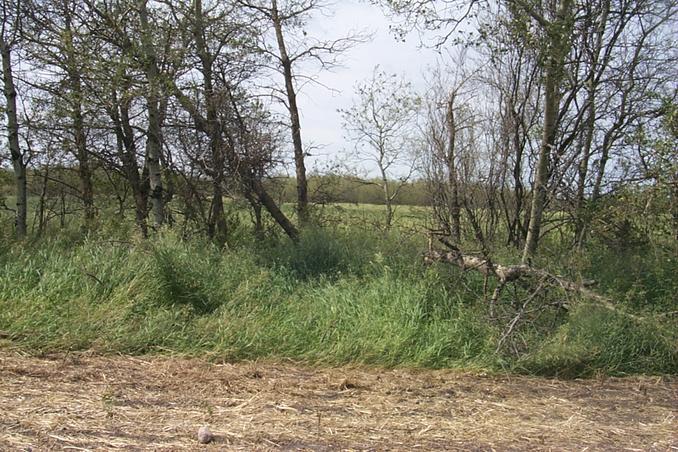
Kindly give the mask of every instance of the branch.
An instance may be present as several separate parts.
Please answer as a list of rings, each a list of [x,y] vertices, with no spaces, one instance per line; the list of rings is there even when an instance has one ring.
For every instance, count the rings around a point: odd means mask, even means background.
[[[428,265],[438,262],[450,263],[457,266],[463,270],[475,270],[486,276],[491,276],[498,279],[500,290],[509,282],[515,281],[523,278],[536,277],[555,285],[568,292],[574,293],[595,302],[602,307],[638,321],[642,321],[646,318],[619,310],[611,300],[589,289],[582,285],[540,269],[534,268],[524,264],[512,266],[507,266],[493,263],[486,259],[465,254],[455,247],[449,251],[441,251],[432,249],[424,253],[423,262]],[[441,241],[446,244],[443,238]]]

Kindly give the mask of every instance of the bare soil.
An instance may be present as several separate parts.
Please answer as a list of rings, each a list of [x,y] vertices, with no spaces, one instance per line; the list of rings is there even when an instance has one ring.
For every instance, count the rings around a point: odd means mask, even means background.
[[[259,362],[216,365],[202,360],[164,357],[105,357],[82,354],[36,358],[0,350],[0,450],[297,450],[678,450],[678,379],[662,377],[643,377],[565,381],[517,376],[492,376],[451,371],[388,370],[364,368],[317,368],[288,363]],[[206,424],[216,437],[210,445],[201,445],[197,439],[198,429]]]

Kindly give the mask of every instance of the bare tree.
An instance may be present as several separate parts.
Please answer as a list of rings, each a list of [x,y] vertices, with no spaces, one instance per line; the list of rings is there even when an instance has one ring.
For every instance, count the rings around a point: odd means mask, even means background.
[[[262,52],[273,60],[273,69],[282,75],[284,82],[284,89],[274,88],[274,97],[281,99],[289,113],[296,173],[297,195],[297,214],[302,225],[308,222],[309,218],[308,206],[309,202],[305,159],[307,154],[302,141],[301,124],[297,96],[301,83],[298,79],[309,80],[297,73],[298,67],[307,62],[317,62],[323,70],[336,64],[338,56],[356,44],[366,40],[367,36],[358,34],[334,40],[319,40],[309,37],[303,27],[311,14],[324,8],[323,3],[319,0],[253,0],[238,0],[239,4],[253,11],[263,23],[271,26],[275,37],[275,46],[270,45],[267,36],[263,35],[259,47]]]
[[[427,110],[422,133],[425,143],[424,150],[429,182],[433,192],[439,194],[434,199],[434,211],[438,212],[438,218],[443,230],[447,231],[454,243],[461,243],[462,227],[461,214],[463,203],[461,168],[463,162],[471,158],[470,154],[477,151],[468,149],[469,130],[474,126],[474,113],[470,107],[470,99],[475,98],[474,79],[477,75],[467,64],[465,51],[452,58],[456,70],[450,74],[442,65],[434,70],[429,85],[426,102]]]
[[[401,80],[396,74],[390,75],[375,67],[371,79],[357,86],[356,93],[359,97],[359,101],[347,110],[341,110],[345,129],[356,144],[356,150],[359,161],[375,164],[379,172],[379,186],[383,190],[386,209],[385,225],[387,229],[391,227],[394,213],[394,202],[405,183],[409,180],[415,168],[411,139],[414,128],[414,122],[419,105],[419,99],[413,92],[410,84]]]
[[[233,48],[233,43],[244,42],[252,38],[254,31],[236,9],[219,10],[215,5],[205,9],[201,0],[194,0],[189,10],[185,10],[186,23],[191,27],[200,83],[199,87],[192,84],[180,87],[181,81],[173,81],[173,92],[180,104],[191,117],[195,128],[207,136],[209,151],[209,165],[205,165],[205,170],[212,180],[212,200],[208,222],[208,232],[224,244],[226,237],[226,224],[224,216],[223,197],[227,173],[241,182],[251,200],[257,199],[269,212],[291,238],[296,239],[298,232],[265,189],[257,170],[261,168],[260,161],[256,165],[252,164],[258,158],[250,159],[254,154],[249,147],[249,140],[245,139],[249,126],[245,121],[238,86],[253,72],[252,61],[246,58],[235,59],[231,56],[244,52],[243,49]],[[191,96],[191,86],[198,93],[197,98]]]

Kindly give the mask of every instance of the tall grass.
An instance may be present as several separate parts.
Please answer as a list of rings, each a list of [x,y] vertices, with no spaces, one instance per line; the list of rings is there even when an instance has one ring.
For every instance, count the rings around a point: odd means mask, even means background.
[[[220,359],[288,358],[315,363],[366,363],[385,366],[507,368],[532,373],[569,376],[587,375],[599,371],[613,374],[634,373],[676,373],[677,367],[676,334],[670,324],[636,323],[581,305],[548,335],[531,339],[522,357],[495,354],[496,342],[503,326],[489,321],[482,294],[482,279],[445,266],[424,268],[420,261],[421,243],[395,233],[311,230],[304,232],[297,246],[282,239],[261,245],[241,244],[224,251],[196,237],[187,242],[166,231],[145,242],[122,243],[90,237],[80,240],[56,239],[20,246],[0,245],[0,331],[9,343],[30,351],[42,352],[92,349],[105,353],[170,352],[207,355]]]

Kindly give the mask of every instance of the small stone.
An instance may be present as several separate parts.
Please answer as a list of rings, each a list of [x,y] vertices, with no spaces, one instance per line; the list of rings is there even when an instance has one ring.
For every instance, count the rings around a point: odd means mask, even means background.
[[[198,441],[202,444],[207,444],[213,441],[214,440],[214,436],[210,430],[207,426],[203,426],[199,428],[198,433]]]

